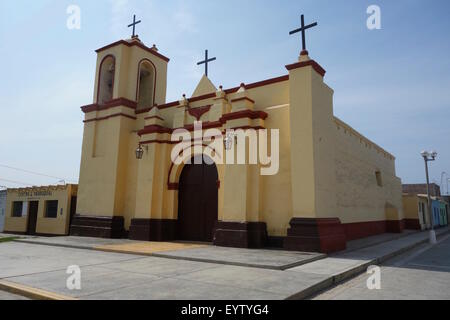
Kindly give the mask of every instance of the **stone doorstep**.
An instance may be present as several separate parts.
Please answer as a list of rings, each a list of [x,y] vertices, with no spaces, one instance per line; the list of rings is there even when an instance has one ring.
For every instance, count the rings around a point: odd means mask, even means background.
[[[384,262],[412,250],[417,247],[427,243],[430,239],[425,238],[410,245],[371,260],[332,275],[328,278],[311,286],[292,296],[287,298],[286,300],[301,300],[308,299],[321,292],[331,287],[339,284],[349,279],[364,273],[370,265],[380,265]],[[440,230],[443,232],[436,231],[438,239],[450,234],[450,229],[448,228],[445,230]],[[400,238],[389,240],[394,242]]]

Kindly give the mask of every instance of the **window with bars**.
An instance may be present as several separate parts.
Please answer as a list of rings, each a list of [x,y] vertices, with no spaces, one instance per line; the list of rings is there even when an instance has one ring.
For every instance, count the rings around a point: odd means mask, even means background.
[[[48,218],[57,218],[58,208],[58,201],[56,200],[48,200],[50,201],[46,201],[46,206],[45,217]]]
[[[13,204],[12,217],[22,217],[23,206],[23,202],[21,201],[14,201]]]

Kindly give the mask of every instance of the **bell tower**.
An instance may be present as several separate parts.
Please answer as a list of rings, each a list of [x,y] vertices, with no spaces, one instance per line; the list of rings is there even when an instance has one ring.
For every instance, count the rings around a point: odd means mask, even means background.
[[[97,50],[97,62],[94,95],[94,104],[105,105],[112,100],[123,98],[132,101],[136,102],[139,108],[151,108],[155,104],[161,105],[165,103],[166,97],[167,73],[167,67],[169,59],[159,53],[155,45],[148,47],[135,35],[133,38],[119,41],[104,47]]]
[[[135,159],[130,156],[137,143],[137,131],[143,123],[144,114],[156,105],[163,105],[166,101],[167,69],[169,59],[158,52],[157,46],[147,47],[133,31],[133,36],[127,40],[121,40],[96,50],[97,60],[93,104],[81,108],[85,115],[77,210],[77,214],[72,222],[71,235],[106,237],[111,238],[122,237],[129,222],[126,218],[133,209],[128,207],[129,193],[128,183],[132,175],[129,168],[133,168]],[[133,27],[137,24],[135,20]]]

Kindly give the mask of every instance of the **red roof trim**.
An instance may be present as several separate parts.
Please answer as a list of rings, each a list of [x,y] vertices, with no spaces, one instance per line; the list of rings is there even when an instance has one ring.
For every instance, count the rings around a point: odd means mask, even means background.
[[[166,120],[159,116],[151,116],[149,117],[144,118],[144,120],[158,119],[164,121]]]
[[[219,121],[209,122],[202,122],[202,129],[205,130],[213,128],[220,128],[228,121],[239,119],[247,118],[252,119],[260,119],[265,120],[268,116],[267,112],[260,111],[245,110],[226,114],[221,117]],[[138,132],[139,136],[156,133],[167,133],[172,134],[174,130],[180,129],[184,129],[190,131],[194,131],[194,124],[190,124],[180,128],[170,129],[172,128],[163,127],[159,125],[153,125],[147,126],[143,129]],[[246,127],[241,128],[261,128],[259,127]]]
[[[133,101],[123,98],[112,100],[112,101],[103,106],[99,106],[98,104],[94,104],[82,107],[82,111],[86,113],[94,111],[105,110],[119,105],[117,101],[121,101],[122,105],[135,109],[137,108],[137,103]],[[251,89],[272,84],[287,81],[289,80],[289,74],[284,76],[278,77],[246,85],[246,89]],[[216,93],[212,93],[188,99],[189,102],[194,102],[208,99],[216,97]],[[176,107],[180,105],[179,101],[175,101],[160,105],[154,105],[159,109],[165,109],[173,107]],[[141,114],[150,111],[153,107],[142,109],[134,111],[137,114]],[[237,87],[225,90],[226,94],[234,93],[238,91],[240,87]]]
[[[159,144],[176,144],[180,142],[175,141],[175,142],[167,140],[161,140],[155,139],[153,140],[148,140],[140,142],[141,145],[152,144],[154,143]]]
[[[326,72],[317,62],[313,60],[308,60],[310,61],[299,62],[294,64],[286,65],[286,69],[290,71],[291,70],[307,66],[310,66],[318,73],[323,77],[325,76]]]
[[[197,121],[199,121],[203,115],[210,111],[212,105],[208,105],[210,106],[199,107],[190,109],[188,109],[188,113],[192,116],[196,118]]]
[[[156,51],[151,49],[139,42],[129,42],[124,40],[120,40],[118,41],[113,43],[96,50],[97,53],[101,52],[115,46],[123,44],[124,45],[129,46],[127,47],[137,46],[146,51],[167,62],[171,61],[170,60],[170,59],[161,54]]]
[[[82,106],[81,109],[84,113],[89,113],[89,112],[106,110],[112,108],[120,106],[129,107],[127,108],[136,109],[138,104],[134,101],[129,100],[125,98],[117,98],[119,99],[114,99],[110,101],[104,105],[101,105],[97,104],[97,103],[85,106]]]
[[[143,129],[138,132],[138,135],[141,136],[146,134],[161,133],[161,134],[168,133],[172,133],[172,129],[168,128],[158,125],[149,125],[151,126],[147,126]]]
[[[227,128],[227,130],[247,130],[251,129],[258,130],[265,130],[266,128],[262,126],[239,126],[241,127]]]
[[[163,109],[172,107],[177,106],[179,105],[179,101],[175,101],[175,102],[168,103],[157,107],[160,109]]]
[[[244,111],[240,111],[232,113],[225,114],[221,117],[220,121],[225,124],[227,121],[246,118],[253,119],[260,119],[265,120],[268,116],[269,115],[265,112],[261,111],[243,110]]]
[[[127,114],[121,113],[117,113],[119,114],[115,114],[103,117],[96,118],[92,119],[85,120],[82,122],[87,123],[97,121],[106,120],[111,118],[116,117],[122,116],[133,120],[136,120],[136,117],[131,116]]]
[[[289,80],[289,75],[286,75],[278,77],[269,79],[261,81],[246,85],[245,86],[246,89],[253,89],[259,87],[277,83],[287,81]],[[216,97],[215,93],[208,94],[188,99],[189,102],[194,102],[208,99]],[[179,101],[175,101],[157,107],[160,109],[163,109],[172,107],[179,106]],[[240,87],[237,87],[224,90],[226,94],[234,93],[238,91]],[[140,110],[138,113],[147,112],[144,110]]]
[[[244,97],[240,98],[231,100],[232,104],[233,102],[237,102],[241,101],[246,100],[252,103],[255,103],[255,101],[247,97]]]
[[[289,75],[286,75],[266,80],[257,82],[250,84],[245,85],[246,90],[255,88],[272,84],[280,82],[288,81],[289,79]]]

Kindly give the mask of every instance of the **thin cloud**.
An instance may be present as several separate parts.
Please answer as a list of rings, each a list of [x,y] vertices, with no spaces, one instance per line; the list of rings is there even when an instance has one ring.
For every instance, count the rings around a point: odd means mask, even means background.
[[[120,37],[123,33],[124,25],[127,25],[126,17],[127,18],[126,12],[127,13],[131,11],[130,0],[110,0],[111,8],[111,30],[115,37]]]
[[[197,21],[192,13],[190,12],[185,8],[179,8],[177,12],[175,12],[172,18],[173,21],[179,32],[197,33],[199,32],[199,28],[197,22]]]

